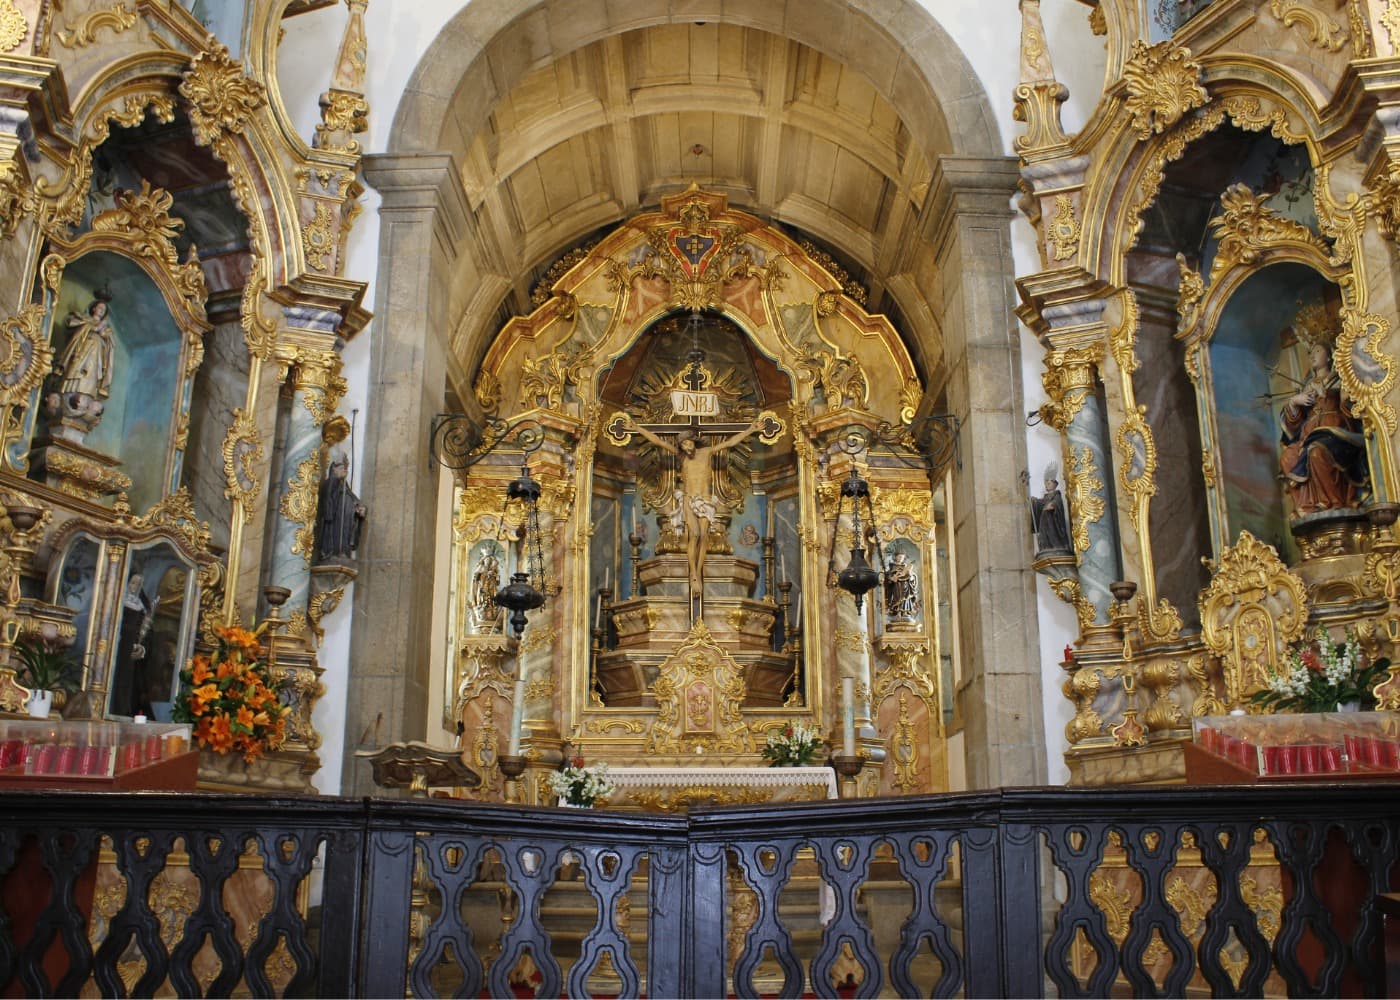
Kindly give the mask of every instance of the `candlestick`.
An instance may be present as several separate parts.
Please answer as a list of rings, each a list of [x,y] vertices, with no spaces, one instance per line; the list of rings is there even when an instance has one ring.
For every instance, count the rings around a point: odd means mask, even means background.
[[[523,679],[516,679],[514,687],[514,700],[510,733],[508,755],[513,757],[519,754],[525,695],[525,684]]]
[[[855,757],[854,690],[854,679],[848,675],[842,679],[843,727],[843,754],[847,757]]]

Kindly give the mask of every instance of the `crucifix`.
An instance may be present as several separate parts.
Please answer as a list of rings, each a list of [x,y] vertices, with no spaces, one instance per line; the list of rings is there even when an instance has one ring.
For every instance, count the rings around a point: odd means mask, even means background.
[[[606,427],[609,438],[618,445],[627,445],[634,433],[677,458],[680,485],[675,499],[686,527],[688,582],[692,622],[700,618],[703,599],[703,576],[710,526],[716,520],[723,501],[714,493],[712,481],[712,459],[756,433],[765,444],[774,442],[786,428],[783,421],[770,411],[764,411],[747,423],[713,421],[701,423],[702,414],[718,414],[718,395],[700,389],[705,375],[694,367],[681,378],[693,388],[672,391],[672,407],[676,415],[690,418],[685,422],[637,424],[627,412],[618,412]],[[705,435],[725,434],[725,438],[704,445]]]

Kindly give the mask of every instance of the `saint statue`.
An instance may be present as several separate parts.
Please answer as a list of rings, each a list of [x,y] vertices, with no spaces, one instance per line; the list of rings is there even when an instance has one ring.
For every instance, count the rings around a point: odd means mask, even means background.
[[[319,489],[317,532],[315,548],[317,564],[351,561],[359,544],[362,526],[368,511],[351,489],[348,481],[349,459],[343,453],[333,461]]]
[[[715,520],[724,502],[712,492],[712,457],[740,443],[761,429],[764,422],[760,415],[748,426],[712,445],[701,446],[697,444],[698,432],[692,432],[673,444],[628,418],[626,429],[635,432],[660,449],[676,457],[679,463],[680,488],[676,496],[678,511],[685,524],[690,591],[694,595],[700,595],[710,526]]]
[[[108,710],[114,714],[132,716],[142,712],[149,714],[149,707],[146,703],[148,686],[145,667],[147,651],[144,643],[151,626],[154,606],[144,591],[144,576],[135,572],[128,579],[122,600],[116,654],[110,682],[111,695]]]
[[[1057,468],[1053,463],[1045,469],[1044,482],[1044,495],[1030,498],[1030,507],[1033,531],[1036,537],[1036,554],[1072,551],[1065,501],[1056,476]],[[1029,484],[1029,473],[1022,473],[1022,483]]]
[[[903,551],[896,550],[891,557],[891,563],[886,573],[884,585],[885,608],[888,619],[904,622],[912,622],[917,619],[921,609],[918,579],[915,566]]]
[[[501,611],[495,600],[495,596],[501,585],[500,566],[495,548],[488,548],[481,557],[473,573],[469,601],[469,615],[475,631],[482,633],[492,633],[501,631]]]
[[[98,424],[110,394],[112,380],[115,336],[110,320],[111,290],[104,288],[96,291],[86,313],[70,312],[66,318],[67,339],[54,364],[53,375],[45,402],[45,412],[54,426],[67,432],[59,435],[81,442],[83,436]]]
[[[1328,344],[1319,340],[1310,345],[1308,378],[1285,404],[1281,413],[1281,474],[1296,517],[1321,511],[1355,507],[1363,499],[1370,485],[1362,426],[1342,394],[1341,382],[1333,366],[1332,351]]]

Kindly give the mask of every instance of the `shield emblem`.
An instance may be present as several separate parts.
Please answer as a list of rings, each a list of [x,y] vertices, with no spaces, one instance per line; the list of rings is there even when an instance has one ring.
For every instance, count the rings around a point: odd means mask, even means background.
[[[685,228],[678,227],[670,231],[670,246],[689,278],[694,279],[703,273],[719,244],[717,231],[710,229],[702,229],[691,231]]]

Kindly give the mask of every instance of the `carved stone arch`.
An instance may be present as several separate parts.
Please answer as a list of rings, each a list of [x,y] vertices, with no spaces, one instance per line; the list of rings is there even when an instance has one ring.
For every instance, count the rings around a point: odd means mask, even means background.
[[[504,94],[523,74],[571,50],[622,30],[696,19],[692,16],[673,13],[667,0],[650,0],[629,5],[625,25],[614,25],[601,9],[583,14],[569,5],[540,0],[529,1],[497,7],[470,3],[440,31],[407,84],[391,130],[389,151],[398,155],[444,149],[443,135],[450,126],[468,137],[484,125],[494,97]],[[913,0],[890,0],[879,17],[834,0],[813,1],[802,19],[786,18],[784,7],[765,0],[730,0],[712,20],[743,25],[793,39],[846,62],[877,82],[890,77],[891,68],[879,60],[894,38],[916,39],[903,50],[912,70],[903,78],[909,88],[894,107],[915,128],[916,138],[929,153],[950,152],[968,156],[999,156],[1004,148],[989,100],[964,54],[931,13]],[[441,111],[468,81],[483,89],[467,112],[477,120],[446,121]],[[506,52],[517,53],[504,60],[504,76],[495,69],[489,74],[474,72],[478,63],[500,66]],[[561,29],[556,32],[541,30],[550,22]],[[945,100],[939,95],[957,95],[958,100]],[[570,21],[567,33],[559,23]]]

